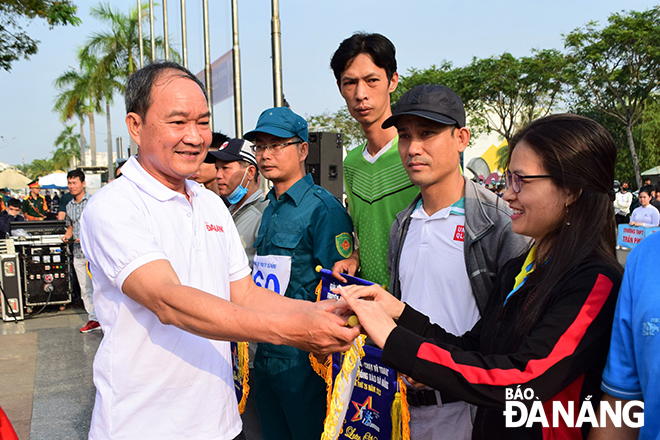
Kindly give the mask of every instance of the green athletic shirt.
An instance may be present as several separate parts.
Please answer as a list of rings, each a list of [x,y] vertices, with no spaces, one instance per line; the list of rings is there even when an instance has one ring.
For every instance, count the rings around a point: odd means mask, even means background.
[[[409,205],[419,192],[419,188],[411,183],[401,161],[398,151],[398,136],[393,139],[393,145],[372,164],[363,157],[363,152],[366,147],[366,142],[348,153],[344,161],[344,180],[349,210],[358,239],[361,268],[358,276],[381,285],[388,285],[390,276],[387,267],[388,242],[390,228],[397,214]]]

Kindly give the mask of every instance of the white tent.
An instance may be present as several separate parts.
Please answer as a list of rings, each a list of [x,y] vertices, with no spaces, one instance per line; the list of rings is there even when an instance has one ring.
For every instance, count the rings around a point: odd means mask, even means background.
[[[0,173],[0,188],[4,188],[19,189],[26,188],[28,183],[30,182],[30,179],[17,170],[11,169],[6,169]]]
[[[57,171],[53,173],[39,178],[39,183],[42,187],[49,188],[67,188],[67,173],[61,171]]]

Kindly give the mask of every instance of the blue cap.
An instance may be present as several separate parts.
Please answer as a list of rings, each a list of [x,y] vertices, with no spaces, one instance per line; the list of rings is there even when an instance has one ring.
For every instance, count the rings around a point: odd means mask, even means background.
[[[256,129],[244,134],[244,138],[252,142],[258,133],[265,133],[285,139],[297,136],[305,142],[308,142],[308,126],[306,120],[286,107],[275,107],[262,112],[258,119]]]

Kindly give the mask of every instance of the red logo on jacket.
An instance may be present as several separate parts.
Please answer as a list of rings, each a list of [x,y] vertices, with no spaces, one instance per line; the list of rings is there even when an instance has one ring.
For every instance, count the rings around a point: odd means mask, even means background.
[[[464,226],[460,225],[457,225],[456,230],[454,234],[453,240],[458,241],[464,241]]]
[[[224,230],[222,226],[206,223],[205,222],[206,228],[207,230],[211,232],[220,232],[224,233]]]

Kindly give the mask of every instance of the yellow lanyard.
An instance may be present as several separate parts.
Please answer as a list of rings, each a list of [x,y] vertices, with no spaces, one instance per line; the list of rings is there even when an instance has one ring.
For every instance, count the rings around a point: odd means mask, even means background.
[[[533,271],[535,267],[534,263],[536,258],[536,243],[530,250],[524,262],[518,275],[516,276],[514,286],[512,290],[505,299],[504,304],[508,301],[511,296],[523,285],[528,277]]]

